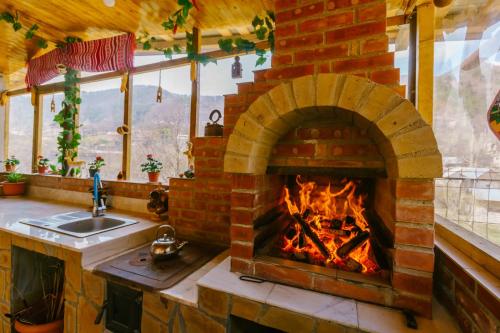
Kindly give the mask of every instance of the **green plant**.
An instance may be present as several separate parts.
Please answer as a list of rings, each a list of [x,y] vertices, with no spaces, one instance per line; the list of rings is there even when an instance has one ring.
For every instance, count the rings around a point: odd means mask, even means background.
[[[64,84],[64,94],[65,98],[63,102],[63,109],[54,117],[54,121],[61,127],[61,131],[58,136],[57,140],[59,153],[58,157],[58,161],[61,165],[61,174],[66,174],[68,166],[65,160],[66,157],[73,158],[77,157],[76,148],[80,145],[81,136],[77,131],[77,127],[75,121],[75,117],[78,113],[77,105],[81,104],[81,99],[79,96],[79,89],[77,85],[79,81],[78,74],[76,70],[67,67]]]
[[[161,162],[153,157],[153,155],[149,154],[145,163],[141,164],[141,171],[150,173],[153,172],[159,172],[162,170],[163,166]]]
[[[104,166],[106,165],[104,159],[100,156],[96,156],[95,160],[89,163],[89,170],[99,170]]]
[[[6,177],[7,182],[10,183],[16,183],[23,182],[25,179],[23,175],[19,173],[14,172],[10,172]]]
[[[6,22],[12,25],[13,30],[16,32],[22,29],[23,27],[19,19],[19,14],[16,10],[15,16],[11,13],[7,12],[0,13],[0,21],[4,20]],[[24,34],[25,40],[32,40],[36,36],[37,40],[37,47],[44,49],[48,47],[48,44],[46,40],[40,37],[35,35],[39,28],[37,24],[33,24]]]
[[[4,162],[3,160],[4,165],[9,165],[13,166],[15,165],[19,165],[20,163],[19,159],[18,159],[13,155],[9,158],[7,158]]]
[[[44,157],[40,155],[39,157],[38,155],[38,160],[37,165],[41,167],[45,167],[49,166],[49,159],[45,158]]]

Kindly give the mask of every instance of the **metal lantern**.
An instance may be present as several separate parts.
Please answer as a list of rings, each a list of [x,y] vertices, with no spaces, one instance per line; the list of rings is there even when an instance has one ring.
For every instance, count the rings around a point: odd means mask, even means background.
[[[161,75],[162,73],[160,69],[159,76],[159,83],[156,96],[156,102],[158,103],[162,103],[162,96],[163,90],[161,86]]]
[[[242,78],[242,72],[243,70],[242,65],[240,62],[240,57],[238,56],[235,57],[235,62],[233,63],[231,68],[232,74],[232,78],[235,79]]]

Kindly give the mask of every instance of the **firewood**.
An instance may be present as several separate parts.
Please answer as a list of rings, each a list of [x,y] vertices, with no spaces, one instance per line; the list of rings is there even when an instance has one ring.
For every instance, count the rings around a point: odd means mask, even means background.
[[[301,214],[297,213],[296,213],[292,215],[293,217],[297,222],[300,226],[305,235],[311,240],[325,258],[330,258],[330,254],[328,250],[325,245],[319,238],[312,230],[307,222],[302,218]]]
[[[345,261],[345,266],[348,271],[353,272],[360,272],[362,269],[362,265],[358,262],[355,260],[351,258],[347,258]]]
[[[356,221],[354,217],[350,216],[346,216],[345,219],[345,221],[347,225],[351,225],[355,224],[355,220]]]
[[[368,231],[363,231],[350,240],[339,248],[338,248],[336,253],[339,257],[343,258],[347,257],[350,253],[360,246],[369,238],[370,234]]]

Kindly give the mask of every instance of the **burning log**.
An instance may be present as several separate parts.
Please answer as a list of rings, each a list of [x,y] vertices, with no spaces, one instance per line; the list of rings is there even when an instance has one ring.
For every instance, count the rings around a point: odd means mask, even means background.
[[[354,217],[348,215],[348,216],[345,217],[346,226],[347,225],[354,225],[356,221]]]
[[[339,257],[343,258],[347,257],[350,253],[360,246],[369,238],[370,234],[368,231],[363,231],[350,240],[339,248],[338,248],[337,252],[336,252]]]
[[[362,269],[362,265],[357,261],[351,258],[348,258],[345,262],[345,266],[348,271],[353,272],[360,272]]]
[[[309,225],[303,218],[299,213],[296,213],[292,215],[293,217],[297,222],[300,226],[305,235],[311,240],[320,251],[325,258],[330,258],[330,254],[324,243],[323,243],[310,227]]]

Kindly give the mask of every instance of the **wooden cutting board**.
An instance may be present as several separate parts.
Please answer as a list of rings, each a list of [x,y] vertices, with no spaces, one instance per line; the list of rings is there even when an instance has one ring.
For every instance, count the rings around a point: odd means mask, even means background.
[[[100,264],[96,266],[94,272],[99,275],[105,277],[136,285],[150,291],[167,289],[175,285],[186,277],[200,268],[224,250],[224,248],[205,244],[195,243],[188,243],[175,257],[161,261],[153,261],[149,253],[149,246],[146,246]]]

